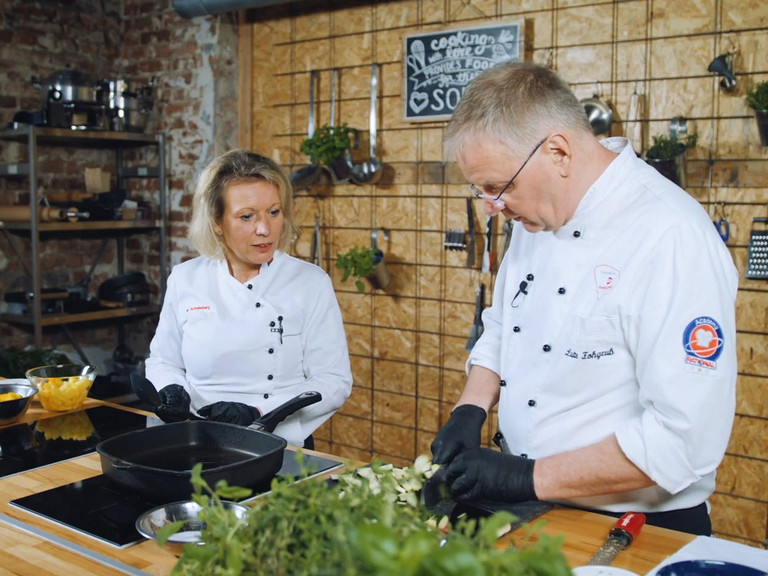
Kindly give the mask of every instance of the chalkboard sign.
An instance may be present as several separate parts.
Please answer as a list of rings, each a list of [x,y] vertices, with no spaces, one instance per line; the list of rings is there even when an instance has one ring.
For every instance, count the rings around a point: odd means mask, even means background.
[[[405,40],[405,119],[410,121],[439,120],[450,118],[464,90],[471,80],[483,71],[501,62],[518,61],[523,44],[523,21],[519,20],[512,23],[470,28],[407,36]]]

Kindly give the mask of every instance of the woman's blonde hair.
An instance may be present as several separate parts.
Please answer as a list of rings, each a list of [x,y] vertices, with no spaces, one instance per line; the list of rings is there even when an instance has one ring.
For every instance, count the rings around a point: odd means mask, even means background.
[[[264,156],[241,149],[237,149],[221,155],[210,162],[204,169],[197,183],[193,198],[193,210],[187,236],[195,248],[200,254],[216,259],[225,259],[224,246],[215,231],[216,224],[220,222],[224,211],[224,192],[232,183],[252,180],[263,180],[275,186],[282,208],[284,224],[278,243],[278,249],[284,250],[299,231],[293,221],[293,188],[287,176],[274,161]]]

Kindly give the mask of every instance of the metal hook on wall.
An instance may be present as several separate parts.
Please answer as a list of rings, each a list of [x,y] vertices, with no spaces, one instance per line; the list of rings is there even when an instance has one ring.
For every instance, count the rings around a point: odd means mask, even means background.
[[[371,240],[372,246],[374,250],[380,250],[377,243],[378,239],[378,235],[379,231],[381,231],[386,241],[389,241],[389,235],[388,231],[384,228],[375,228],[371,233]]]

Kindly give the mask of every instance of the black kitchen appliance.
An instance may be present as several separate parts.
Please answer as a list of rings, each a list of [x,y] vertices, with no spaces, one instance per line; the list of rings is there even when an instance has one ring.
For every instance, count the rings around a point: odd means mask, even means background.
[[[10,501],[12,505],[122,549],[144,539],[136,530],[135,523],[141,514],[155,507],[170,502],[149,499],[139,494],[127,491],[103,474],[88,479]],[[282,477],[299,478],[301,471],[294,449],[287,449],[283,454],[283,463],[277,475]],[[339,462],[304,453],[302,458],[305,467],[319,474],[341,466]]]

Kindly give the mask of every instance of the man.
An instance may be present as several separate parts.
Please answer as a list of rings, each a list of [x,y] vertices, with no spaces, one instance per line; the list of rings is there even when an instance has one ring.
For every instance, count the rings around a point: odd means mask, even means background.
[[[484,72],[469,85],[444,132],[447,157],[454,157],[488,214],[500,213],[515,222],[511,242],[498,273],[492,306],[483,313],[484,333],[469,355],[467,385],[451,416],[431,446],[435,462],[445,465],[453,496],[460,500],[487,499],[511,502],[544,499],[615,514],[631,511],[646,513],[648,523],[699,534],[711,534],[707,500],[715,488],[715,473],[728,443],[735,408],[736,352],[734,305],[739,277],[731,258],[705,210],[685,192],[641,161],[624,138],[595,139],[581,105],[570,89],[552,70],[529,63],[504,63]],[[487,414],[498,403],[500,451],[480,447],[481,430]]]

